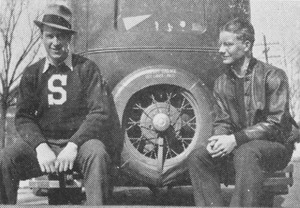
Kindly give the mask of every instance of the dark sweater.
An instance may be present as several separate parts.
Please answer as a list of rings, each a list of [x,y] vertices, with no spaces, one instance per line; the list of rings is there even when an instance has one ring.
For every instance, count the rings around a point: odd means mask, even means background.
[[[46,72],[42,73],[45,63],[45,58],[32,65],[25,69],[19,88],[19,97],[17,105],[17,110],[15,118],[15,122],[17,130],[22,138],[31,146],[35,148],[41,143],[46,142],[63,143],[67,141],[73,142],[79,146],[88,140],[93,139],[98,139],[102,140],[106,136],[105,132],[111,127],[110,110],[106,89],[99,69],[94,62],[86,58],[76,55],[72,55],[72,61],[73,71],[65,65],[59,68],[50,66]]]

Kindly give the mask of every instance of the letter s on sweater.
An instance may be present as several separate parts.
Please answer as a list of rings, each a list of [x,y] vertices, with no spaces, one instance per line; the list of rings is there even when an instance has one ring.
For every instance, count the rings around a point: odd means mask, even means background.
[[[53,74],[48,81],[48,88],[50,92],[53,92],[50,94],[48,94],[48,104],[51,105],[62,105],[67,99],[67,93],[65,89],[62,86],[66,86],[67,84],[67,75],[57,74]],[[58,93],[60,94],[59,98],[54,98],[54,93]],[[59,81],[61,86],[56,86],[54,86],[54,82],[56,82]]]

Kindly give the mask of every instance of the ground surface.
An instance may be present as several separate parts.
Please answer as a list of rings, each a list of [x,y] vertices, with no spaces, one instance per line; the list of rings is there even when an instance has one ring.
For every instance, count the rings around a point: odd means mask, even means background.
[[[146,187],[115,187],[113,195],[114,199],[113,200],[112,205],[139,205],[168,206],[194,206],[191,186],[183,186],[179,187],[173,187],[170,191],[166,188],[162,188],[156,196]],[[274,207],[300,207],[300,161],[292,161],[295,167],[294,174],[294,185],[290,189],[290,194],[281,196],[276,196],[274,203]],[[30,189],[20,189],[18,197],[18,205],[47,205],[47,197],[38,197],[34,195]],[[229,202],[232,190],[232,187],[227,188],[223,187],[223,192],[225,201]]]

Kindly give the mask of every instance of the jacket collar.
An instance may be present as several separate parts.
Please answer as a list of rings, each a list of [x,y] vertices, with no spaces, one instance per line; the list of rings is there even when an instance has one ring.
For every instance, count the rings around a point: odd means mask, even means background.
[[[252,57],[250,60],[245,76],[246,76],[252,73],[254,67],[257,62],[257,59]],[[231,66],[233,65],[226,65],[226,74],[231,77],[234,78],[236,78],[237,77],[235,73],[233,71]]]
[[[72,60],[72,56],[70,52],[67,57],[63,62],[68,68],[70,68],[71,71],[73,71]],[[54,65],[47,56],[46,58],[45,63],[43,70],[43,73],[45,73],[48,69],[50,65]]]

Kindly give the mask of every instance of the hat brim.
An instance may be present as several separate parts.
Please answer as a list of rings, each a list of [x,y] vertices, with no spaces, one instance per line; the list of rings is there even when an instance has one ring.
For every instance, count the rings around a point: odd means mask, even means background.
[[[47,26],[62,30],[68,32],[72,33],[73,34],[78,32],[73,30],[72,30],[66,27],[61,26],[56,24],[54,24],[43,22],[36,20],[34,20],[34,22],[41,30],[43,26],[43,25],[47,25]]]

